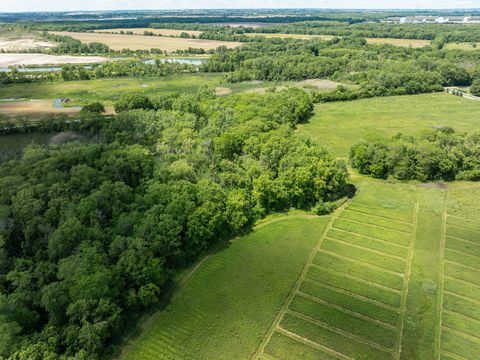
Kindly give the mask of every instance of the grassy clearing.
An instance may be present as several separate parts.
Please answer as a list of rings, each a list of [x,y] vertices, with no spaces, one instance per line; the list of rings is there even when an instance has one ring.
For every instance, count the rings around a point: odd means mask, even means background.
[[[330,40],[334,38],[334,36],[326,35],[318,35],[298,34],[294,34],[274,33],[270,34],[264,33],[249,33],[244,35],[251,37],[255,37],[259,36],[267,38],[282,38],[280,39],[288,38],[299,39],[308,40],[313,39]]]
[[[153,33],[156,35],[165,36],[172,36],[176,37],[183,33],[186,33],[190,35],[198,36],[203,32],[201,31],[187,30],[165,29],[141,28],[116,28],[114,29],[103,29],[93,31],[99,33],[108,33],[119,34],[123,31],[124,33],[131,32],[136,35],[144,35],[145,31]]]
[[[435,126],[448,126],[453,127],[458,131],[473,131],[479,128],[477,120],[480,116],[480,106],[476,102],[442,93],[409,96],[385,97],[365,99],[349,102],[326,103],[317,105],[315,114],[308,123],[299,127],[298,132],[323,144],[339,156],[347,156],[352,145],[373,134],[390,137],[400,132],[413,135],[426,128],[431,128]]]
[[[480,43],[449,43],[444,46],[444,49],[455,50],[469,50],[473,51],[476,50],[480,50]]]
[[[62,98],[66,97],[71,99],[71,105],[82,105],[90,101],[95,100],[103,101],[106,105],[111,105],[120,98],[120,96],[128,92],[137,91],[152,95],[158,92],[166,91],[189,92],[197,91],[200,87],[205,85],[214,86],[221,82],[222,74],[203,74],[189,75],[172,75],[164,77],[140,78],[120,78],[89,80],[85,81],[65,82],[47,83],[2,85],[0,88],[0,99],[7,99],[19,98],[30,99],[45,99]]]
[[[203,359],[245,359],[253,354],[298,276],[308,255],[320,236],[328,220],[328,216],[321,218],[288,218],[268,224],[256,230],[251,234],[232,243],[229,248],[210,257],[199,269],[166,309],[155,314],[142,334],[126,352],[124,359],[176,359],[180,358]]]
[[[53,34],[72,37],[79,40],[84,43],[99,42],[104,43],[114,50],[121,50],[125,49],[138,50],[148,50],[153,48],[157,48],[167,52],[172,52],[176,50],[186,50],[189,48],[201,48],[205,50],[215,49],[220,46],[225,46],[229,48],[233,48],[241,45],[241,42],[235,42],[195,39],[152,36],[96,33],[62,32],[50,32]]]

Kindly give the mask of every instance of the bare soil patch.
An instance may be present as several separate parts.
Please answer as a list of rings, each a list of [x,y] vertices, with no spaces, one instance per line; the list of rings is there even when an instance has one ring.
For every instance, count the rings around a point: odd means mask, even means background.
[[[226,87],[219,87],[215,88],[215,94],[218,96],[222,96],[227,95],[232,93],[232,90],[230,88]]]
[[[19,39],[0,39],[0,50],[7,51],[5,52],[16,51],[28,50],[37,49],[47,49],[55,46],[56,43],[39,40],[32,38],[21,38]]]
[[[24,54],[18,53],[6,54],[0,53],[0,67],[18,66],[41,65],[49,65],[72,64],[77,64],[98,63],[105,62],[109,59],[103,57],[93,56],[60,56],[41,54]]]
[[[55,101],[53,100],[33,100],[29,101],[2,102],[0,102],[0,114],[2,114],[13,117],[13,116],[26,115],[42,115],[50,113],[57,113],[74,114],[78,113],[82,109],[75,107],[66,107],[56,108],[54,107]]]

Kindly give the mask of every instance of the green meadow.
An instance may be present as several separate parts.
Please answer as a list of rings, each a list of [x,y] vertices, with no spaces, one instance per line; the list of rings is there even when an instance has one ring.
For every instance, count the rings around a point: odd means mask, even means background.
[[[472,131],[478,129],[478,120],[480,116],[480,103],[443,93],[435,93],[409,96],[383,97],[346,102],[323,103],[316,106],[315,114],[307,124],[300,126],[298,132],[325,145],[337,155],[342,157],[347,156],[351,146],[361,140],[373,135],[390,137],[400,132],[413,135],[426,128],[449,126],[459,131]]]

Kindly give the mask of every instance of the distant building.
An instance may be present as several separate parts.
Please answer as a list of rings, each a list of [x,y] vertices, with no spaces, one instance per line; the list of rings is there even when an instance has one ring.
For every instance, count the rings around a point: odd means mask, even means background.
[[[406,17],[402,17],[403,18],[400,18],[399,22],[401,23],[399,24],[403,24],[406,23],[407,19]]]

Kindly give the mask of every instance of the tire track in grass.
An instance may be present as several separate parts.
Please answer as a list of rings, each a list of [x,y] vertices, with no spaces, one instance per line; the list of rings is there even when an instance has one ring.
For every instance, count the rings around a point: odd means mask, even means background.
[[[273,334],[278,327],[283,317],[287,311],[290,304],[298,290],[302,281],[303,281],[310,265],[312,264],[317,252],[320,248],[323,242],[332,226],[334,222],[339,216],[342,211],[346,208],[350,201],[346,201],[339,209],[338,208],[332,216],[328,224],[323,231],[323,232],[314,248],[312,250],[295,284],[290,293],[286,299],[282,307],[275,318],[270,328],[260,344],[252,359],[257,359],[265,352],[265,348],[270,340]]]
[[[436,306],[437,310],[437,316],[438,320],[436,328],[437,334],[436,333],[437,349],[437,358],[440,359],[441,355],[441,341],[443,317],[443,306],[445,283],[445,249],[447,226],[447,209],[444,209],[442,216],[442,232],[440,248],[439,263],[439,293],[437,297],[437,302]],[[447,193],[446,203],[448,204],[448,191]]]
[[[418,217],[419,205],[417,200],[414,210],[413,221],[413,228],[407,258],[407,267],[405,271],[404,286],[402,290],[402,296],[400,308],[400,321],[395,349],[394,358],[396,360],[400,359],[401,350],[405,321],[406,311],[406,307],[408,292],[408,288],[411,272],[411,268],[415,241],[416,233],[418,222]]]

